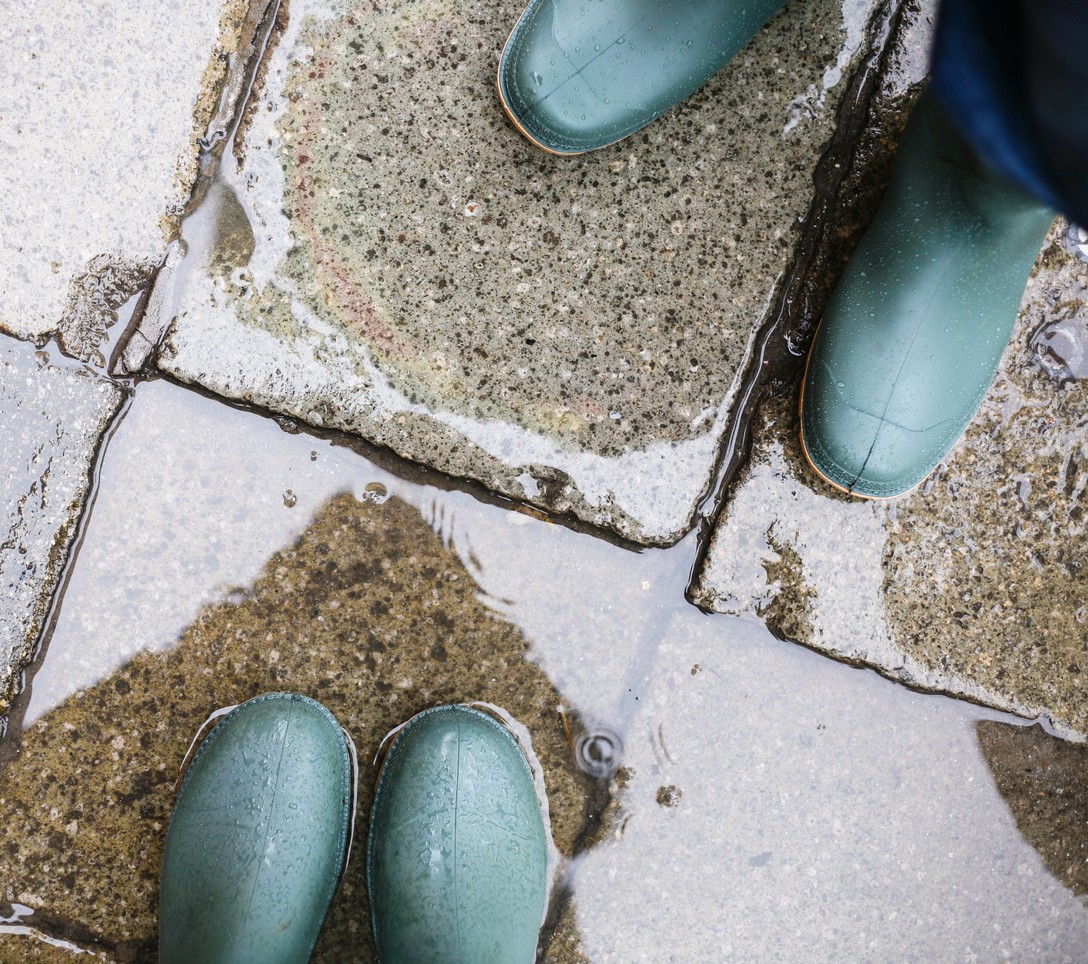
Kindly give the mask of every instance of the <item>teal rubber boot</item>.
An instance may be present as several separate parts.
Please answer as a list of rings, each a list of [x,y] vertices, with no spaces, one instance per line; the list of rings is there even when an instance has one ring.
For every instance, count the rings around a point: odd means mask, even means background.
[[[924,94],[908,124],[890,187],[875,218],[852,257],[828,305],[810,353],[801,400],[801,435],[806,456],[815,470],[831,485],[861,497],[886,498],[901,494],[924,480],[947,454],[975,414],[993,380],[1003,349],[1007,345],[1029,273],[1056,214],[1014,185],[978,166],[969,148],[937,102]]]
[[[501,57],[498,72],[499,97],[513,122],[536,145],[555,154],[576,154],[603,147],[635,132],[696,91],[721,69],[783,4],[785,0],[532,0],[512,31]]]
[[[161,875],[159,953],[162,963],[283,964],[308,961],[343,867],[352,819],[352,772],[344,734],[330,712],[320,704],[297,694],[262,695],[236,707],[206,736],[185,775],[169,826]]]
[[[488,715],[459,704],[428,710],[412,718],[397,735],[381,769],[372,811],[368,848],[368,882],[375,939],[381,964],[521,964],[533,961],[545,909],[547,886],[547,839],[532,772],[510,731]]]

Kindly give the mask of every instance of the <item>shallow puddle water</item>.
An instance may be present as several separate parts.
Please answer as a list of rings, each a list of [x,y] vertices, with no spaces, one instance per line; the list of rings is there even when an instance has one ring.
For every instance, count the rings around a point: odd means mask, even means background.
[[[555,842],[563,857],[541,948],[547,961],[870,960],[1082,960],[1088,941],[1088,822],[1084,750],[1007,716],[947,698],[920,694],[774,638],[756,622],[704,614],[683,599],[696,545],[635,552],[373,452],[367,454],[159,380],[142,383],[102,457],[97,495],[44,652],[16,708],[0,784],[4,821],[0,868],[5,887],[0,958],[61,960],[82,947],[108,960],[154,960],[159,863],[178,770],[192,735],[211,710],[272,690],[296,690],[323,701],[353,736],[363,765],[355,853],[326,922],[315,961],[372,961],[363,855],[374,758],[384,734],[430,704],[482,701],[502,708],[527,728],[544,774]]]

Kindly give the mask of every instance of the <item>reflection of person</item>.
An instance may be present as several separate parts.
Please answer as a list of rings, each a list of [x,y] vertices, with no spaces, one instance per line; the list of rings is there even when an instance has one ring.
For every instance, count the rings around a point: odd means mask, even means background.
[[[308,961],[349,853],[354,815],[350,742],[328,709],[299,694],[272,693],[231,708],[203,741],[186,773],[169,826],[162,869],[160,903],[160,961],[209,961],[283,964]],[[367,873],[375,941],[382,964],[441,958],[452,962],[533,961],[547,893],[547,837],[532,771],[515,739],[499,721],[474,708],[456,705],[425,710],[398,730],[379,774],[369,832]]]
[[[943,0],[930,87],[911,119],[888,194],[829,302],[810,356],[802,398],[802,442],[815,471],[837,487],[864,497],[891,497],[916,485],[939,463],[973,416],[997,370],[1030,269],[1057,211],[1088,222],[1088,64],[1088,4],[1074,0]],[[517,126],[535,143],[556,153],[579,153],[625,137],[701,86],[783,4],[728,0],[678,0],[648,4],[645,0],[532,0],[515,27],[501,58],[498,77],[500,99]]]

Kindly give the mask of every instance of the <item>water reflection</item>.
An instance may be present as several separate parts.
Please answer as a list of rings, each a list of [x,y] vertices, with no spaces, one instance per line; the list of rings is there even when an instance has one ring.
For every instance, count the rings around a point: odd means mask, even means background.
[[[496,615],[518,626],[534,644],[534,657],[584,716],[623,734],[623,721],[665,623],[682,603],[689,562],[688,554],[633,553],[549,523],[538,516],[500,510],[467,494],[401,478],[341,446],[308,435],[284,433],[273,420],[243,414],[163,381],[141,385],[139,398],[116,433],[102,468],[100,490],[49,648],[53,654],[36,673],[23,722],[27,726],[53,706],[127,662],[137,652],[171,647],[202,608],[224,598],[241,599],[273,552],[299,538],[321,506],[338,492],[350,491],[357,502],[378,504],[392,495],[415,507],[474,579],[484,604]],[[589,646],[604,659],[589,657]]]
[[[566,699],[527,657],[527,642],[517,627],[491,613],[462,565],[418,511],[395,496],[377,503],[346,492],[332,496],[313,513],[302,533],[270,557],[243,596],[205,607],[171,648],[139,652],[102,679],[45,712],[24,733],[21,753],[6,766],[0,792],[9,816],[0,830],[0,877],[13,883],[13,898],[32,908],[48,908],[45,918],[65,937],[73,928],[56,922],[96,921],[95,943],[114,954],[145,954],[155,943],[158,869],[177,776],[189,741],[211,709],[275,690],[300,691],[323,701],[353,736],[363,761],[372,760],[385,733],[429,705],[480,700],[503,708],[525,727],[545,776],[553,835],[560,850],[570,856],[589,821],[590,782],[574,765],[557,709]],[[324,927],[315,960],[372,959],[362,849],[347,871]],[[356,838],[364,842],[375,774],[363,771]],[[55,648],[49,658],[58,661],[67,653]]]
[[[1022,837],[980,754],[975,724],[1005,718],[967,704],[918,694],[772,638],[757,623],[701,614],[682,597],[694,546],[635,553],[542,520],[381,468],[352,451],[158,381],[144,384],[106,454],[101,488],[43,666],[33,679],[21,749],[2,774],[0,876],[10,882],[7,899],[30,907],[62,939],[137,950],[154,933],[158,862],[175,772],[192,732],[210,709],[268,689],[297,688],[328,703],[369,760],[384,733],[423,706],[448,700],[484,700],[504,707],[529,728],[547,778],[556,843],[573,861],[549,921],[549,960],[660,960],[665,952],[679,960],[1015,957],[1077,958],[1088,941],[1088,911]],[[342,889],[321,950],[323,960],[369,959],[361,860]],[[606,732],[623,753],[612,780],[593,780],[574,765],[573,746]],[[595,742],[592,759],[610,756]]]

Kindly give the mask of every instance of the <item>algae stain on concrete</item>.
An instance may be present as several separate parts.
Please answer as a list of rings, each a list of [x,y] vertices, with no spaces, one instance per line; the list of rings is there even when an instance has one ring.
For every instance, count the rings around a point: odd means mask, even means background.
[[[210,710],[272,690],[298,690],[325,703],[354,737],[362,766],[356,840],[364,843],[374,775],[367,766],[388,730],[431,704],[480,700],[502,706],[529,729],[545,774],[556,845],[570,856],[587,818],[588,780],[575,768],[556,709],[563,701],[543,672],[527,660],[528,645],[518,629],[495,616],[477,596],[475,581],[418,511],[396,498],[362,503],[348,492],[328,500],[296,543],[274,554],[255,583],[200,613],[172,651],[139,654],[99,683],[72,696],[32,724],[0,780],[0,804],[8,814],[0,847],[0,878],[7,881],[3,897],[70,921],[96,921],[107,945],[150,946],[156,929],[158,872],[175,779],[189,740]],[[339,889],[314,957],[316,961],[372,958],[363,854],[359,847]]]

